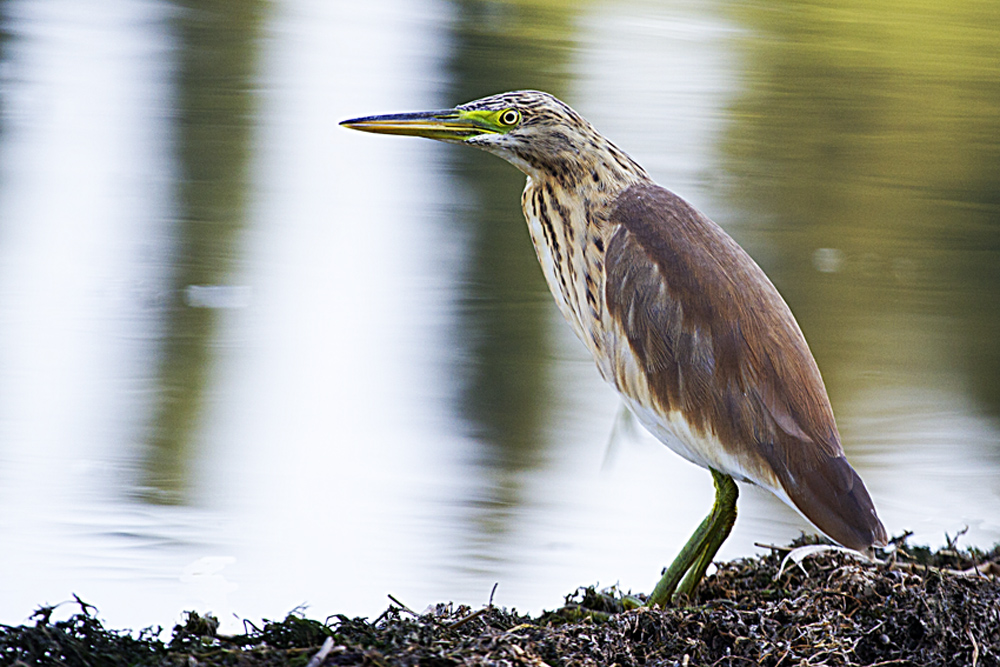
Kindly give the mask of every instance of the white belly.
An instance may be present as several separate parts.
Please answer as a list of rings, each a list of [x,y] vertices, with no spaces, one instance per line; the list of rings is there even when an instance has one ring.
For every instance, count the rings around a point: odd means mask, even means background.
[[[713,469],[728,475],[738,481],[754,484],[770,491],[791,507],[801,514],[776,477],[771,474],[764,475],[758,470],[747,465],[738,458],[729,454],[718,440],[713,436],[694,432],[686,420],[677,411],[665,414],[647,407],[627,396],[621,394],[627,406],[643,426],[662,443],[685,459],[701,467]]]

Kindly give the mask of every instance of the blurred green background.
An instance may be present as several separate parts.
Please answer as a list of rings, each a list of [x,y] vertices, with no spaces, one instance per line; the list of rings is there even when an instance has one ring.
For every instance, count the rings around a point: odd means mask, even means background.
[[[850,458],[866,480],[890,532],[933,544],[967,528],[966,543],[987,547],[1000,539],[1000,10],[996,2],[818,2],[554,1],[197,2],[0,0],[0,531],[6,545],[0,567],[0,622],[19,623],[38,605],[79,593],[120,624],[150,624],[194,608],[233,618],[279,614],[307,600],[318,613],[377,613],[388,591],[418,607],[446,599],[476,604],[500,581],[497,603],[535,611],[594,581],[645,590],[709,506],[711,478],[619,420],[617,401],[554,308],[531,247],[518,203],[524,176],[495,157],[458,147],[345,132],[336,121],[372,113],[441,108],[507,89],[542,88],[567,101],[674,190],[724,226],[759,262],[791,305],[820,363]],[[787,541],[810,526],[770,496],[749,490],[724,558],[754,553],[754,542]]]

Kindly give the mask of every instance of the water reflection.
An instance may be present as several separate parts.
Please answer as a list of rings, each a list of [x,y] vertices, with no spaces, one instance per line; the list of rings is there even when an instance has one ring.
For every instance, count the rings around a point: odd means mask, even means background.
[[[462,198],[472,206],[456,212],[455,229],[466,239],[467,248],[460,288],[459,320],[454,335],[461,350],[463,384],[458,408],[476,445],[475,462],[490,480],[470,501],[475,526],[468,535],[483,544],[472,547],[472,558],[495,558],[495,543],[504,540],[523,498],[524,474],[546,459],[545,424],[551,419],[552,393],[548,360],[551,356],[550,327],[553,305],[533,251],[519,205],[525,176],[503,161],[475,150],[448,150],[448,169],[466,189]],[[508,90],[534,87],[561,95],[566,87],[574,11],[570,6],[552,7],[543,3],[505,4],[475,0],[456,1],[447,71],[451,74],[447,97],[453,104]]]
[[[893,529],[913,528],[929,543],[969,522],[974,545],[1000,539],[998,282],[1000,278],[997,9],[957,5],[896,13],[829,0],[805,5],[629,1],[578,3],[371,0],[360,4],[317,0],[169,5],[149,0],[50,2],[0,0],[0,542],[0,622],[22,622],[36,605],[81,594],[118,625],[166,624],[183,609],[215,610],[230,627],[310,602],[310,613],[378,614],[389,591],[417,608],[446,598],[479,605],[498,580],[497,603],[532,611],[555,605],[574,586],[596,580],[644,589],[712,502],[710,477],[643,436],[621,444],[606,471],[601,468],[617,402],[551,303],[518,206],[524,176],[499,159],[459,147],[340,131],[334,121],[354,115],[457,103],[504,89],[538,86],[567,99],[668,185],[723,223],[759,259],[792,303],[824,370],[848,447]],[[770,497],[747,491],[726,558],[754,552],[753,541],[786,540],[806,525]]]
[[[218,328],[217,306],[190,297],[225,288],[238,257],[240,233],[246,224],[251,140],[256,108],[254,86],[259,58],[261,27],[268,4],[261,1],[238,2],[217,0],[181,4],[174,25],[180,59],[176,80],[175,143],[178,162],[176,244],[171,258],[172,272],[157,379],[157,401],[149,434],[150,452],[144,467],[143,495],[152,502],[182,503],[189,488],[190,464],[198,438],[214,360],[213,344]]]
[[[739,233],[785,294],[811,342],[839,416],[847,448],[866,468],[868,455],[886,445],[885,434],[893,431],[894,470],[883,474],[905,479],[898,463],[925,451],[921,415],[936,414],[940,432],[934,441],[951,465],[975,467],[986,456],[996,465],[1000,452],[997,430],[1000,346],[994,333],[1000,323],[999,163],[1000,95],[985,73],[999,71],[997,6],[974,3],[919,8],[902,15],[891,9],[822,1],[808,6],[747,3],[732,6],[731,14],[753,30],[745,44],[745,90],[735,103],[725,144],[732,198],[750,221]],[[901,429],[892,414],[901,402],[910,406],[909,427]],[[958,424],[978,420],[982,423],[971,430]],[[886,501],[895,511],[893,493]]]
[[[8,90],[8,80],[10,76],[7,54],[7,45],[12,36],[9,29],[9,12],[8,8],[9,0],[0,0],[0,91]],[[4,121],[8,106],[8,102],[4,93],[0,92],[0,141],[2,141],[4,133]]]

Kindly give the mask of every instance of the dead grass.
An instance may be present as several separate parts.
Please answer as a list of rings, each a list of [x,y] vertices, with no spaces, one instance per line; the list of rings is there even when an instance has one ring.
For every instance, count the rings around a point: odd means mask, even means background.
[[[1000,548],[988,552],[907,548],[904,543],[891,561],[875,564],[838,551],[814,554],[798,564],[781,561],[790,549],[775,548],[766,556],[721,564],[688,605],[658,611],[642,607],[626,610],[628,600],[618,593],[584,588],[567,597],[564,608],[535,618],[489,605],[478,609],[442,603],[418,615],[396,601],[375,621],[337,615],[320,622],[295,614],[236,636],[219,636],[214,618],[189,614],[186,623],[175,627],[170,642],[160,641],[158,628],[134,634],[105,629],[92,608],[78,600],[80,612],[67,621],[53,622],[51,608],[38,610],[33,626],[0,626],[0,665],[194,665],[298,666],[345,665],[427,667],[488,666],[745,666],[869,666],[912,665],[1000,667],[1000,582],[995,574]]]

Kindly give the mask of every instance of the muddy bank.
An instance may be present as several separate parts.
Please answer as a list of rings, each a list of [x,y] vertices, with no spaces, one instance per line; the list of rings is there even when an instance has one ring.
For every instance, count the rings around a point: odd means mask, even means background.
[[[815,553],[774,548],[769,555],[722,564],[687,605],[661,610],[627,607],[619,593],[582,589],[567,597],[564,608],[534,618],[487,604],[477,609],[445,603],[419,613],[394,603],[377,619],[360,619],[337,615],[318,621],[293,614],[237,636],[218,636],[214,619],[191,614],[164,641],[157,627],[133,634],[104,628],[95,609],[78,601],[81,611],[67,621],[53,622],[51,609],[39,609],[31,626],[0,626],[0,665],[295,665],[305,667],[344,665],[447,667],[462,665],[532,666],[591,665],[628,667],[642,665],[959,665],[1000,667],[1000,547],[989,551],[945,549],[933,553],[925,549],[905,547],[884,563],[874,564],[839,551]]]

